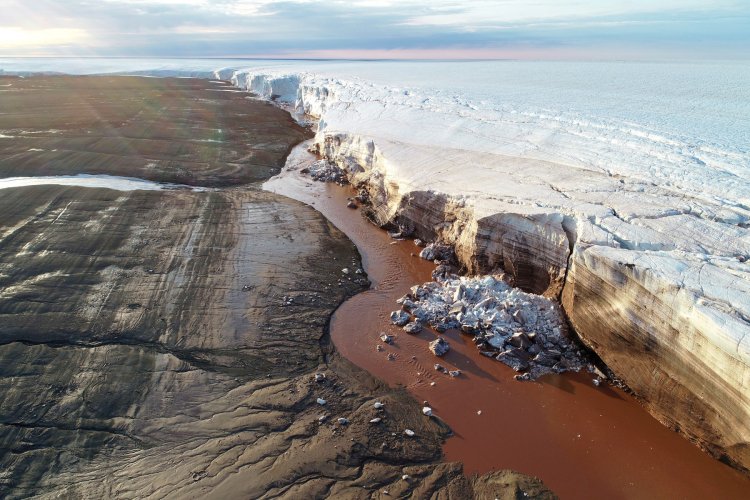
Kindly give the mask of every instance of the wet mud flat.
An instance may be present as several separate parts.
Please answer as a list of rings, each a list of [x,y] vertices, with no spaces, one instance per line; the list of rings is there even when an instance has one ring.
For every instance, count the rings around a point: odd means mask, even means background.
[[[342,271],[361,267],[360,256],[349,239],[312,208],[245,182],[267,178],[284,163],[287,150],[306,133],[270,105],[242,98],[217,110],[216,103],[238,93],[213,91],[210,82],[182,79],[44,77],[10,82],[19,91],[0,94],[1,117],[0,166],[1,176],[100,173],[211,187],[242,185],[200,192],[185,190],[148,191],[44,185],[0,189],[0,497],[167,498],[204,497],[228,498],[415,497],[512,498],[521,493],[548,499],[552,494],[537,480],[504,471],[468,480],[459,463],[441,463],[441,445],[449,430],[439,419],[425,417],[407,391],[389,388],[336,353],[327,334],[330,315],[343,300],[367,288],[367,277]],[[163,119],[173,98],[189,105],[185,128],[205,118],[205,130],[236,121],[254,132],[193,146],[186,134],[184,159],[149,168],[156,150],[163,152],[181,137],[159,139],[154,151],[144,149],[172,120]],[[255,160],[237,166],[223,161],[205,162],[204,152],[224,159],[252,149]],[[40,104],[80,103],[62,110],[53,113]],[[86,140],[99,129],[112,132],[101,142]],[[96,144],[116,144],[119,152],[97,150]],[[114,117],[131,116],[130,129]],[[85,161],[56,155],[64,150]],[[123,133],[145,127],[140,137]],[[41,159],[27,153],[49,153]]]
[[[104,174],[199,186],[229,186],[262,180],[279,171],[290,148],[305,136],[305,131],[285,112],[268,103],[254,102],[248,106],[249,94],[232,91],[230,84],[190,78],[153,78],[113,76],[40,76],[28,78],[0,77],[3,87],[0,93],[0,174],[4,177],[50,175]]]
[[[414,336],[391,324],[389,313],[401,307],[395,302],[415,285],[430,281],[435,265],[417,256],[421,249],[410,240],[396,241],[347,205],[353,194],[351,187],[316,182],[302,172],[314,158],[300,146],[291,155],[287,171],[263,185],[266,189],[304,201],[322,212],[357,244],[373,288],[350,299],[337,309],[331,323],[331,337],[339,352],[354,363],[394,386],[405,387],[418,401],[427,401],[432,411],[452,428],[454,435],[444,442],[445,459],[463,462],[466,473],[482,474],[494,469],[509,468],[538,477],[563,498],[745,498],[750,490],[750,479],[714,459],[651,417],[629,394],[605,384],[595,385],[591,373],[548,375],[536,381],[516,382],[513,369],[481,354],[470,337],[452,329],[442,334],[452,347],[444,357],[436,358],[427,347],[439,335],[427,327]],[[462,373],[455,378],[434,369],[434,363]],[[395,338],[390,345],[380,340],[383,332]]]

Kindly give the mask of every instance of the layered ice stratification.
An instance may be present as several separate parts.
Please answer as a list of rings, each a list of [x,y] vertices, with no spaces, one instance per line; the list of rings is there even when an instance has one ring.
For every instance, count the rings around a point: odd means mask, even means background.
[[[750,152],[747,145],[750,126],[750,71],[742,63],[662,65],[627,63],[494,63],[293,64],[219,74],[241,87],[294,107],[298,115],[317,122],[316,145],[320,153],[347,170],[354,185],[368,189],[375,221],[412,227],[417,237],[453,244],[459,261],[472,273],[483,274],[502,268],[525,290],[560,298],[566,314],[579,336],[642,398],[650,411],[667,425],[680,430],[715,455],[742,468],[750,468],[750,240]]]

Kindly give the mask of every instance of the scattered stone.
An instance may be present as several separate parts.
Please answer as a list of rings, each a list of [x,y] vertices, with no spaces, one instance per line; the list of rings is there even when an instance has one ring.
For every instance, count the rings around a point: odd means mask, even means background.
[[[598,378],[593,378],[595,379],[592,379],[593,384],[597,387],[599,387],[602,381],[602,380]]]
[[[405,325],[409,322],[410,318],[409,314],[404,311],[400,310],[398,311],[393,311],[390,316],[391,322],[397,326],[403,327]]]
[[[382,332],[380,336],[381,341],[387,344],[391,344],[393,343],[394,337],[384,332]]]
[[[343,268],[342,271],[342,273],[347,274],[351,273],[349,272],[351,271],[347,268]]]
[[[441,365],[436,363],[435,365],[434,363],[434,369],[437,371],[441,372],[445,372],[447,370]]]
[[[384,408],[384,404],[380,402],[375,402],[373,406],[375,409],[379,410],[383,408]]]
[[[380,423],[382,420],[382,418],[378,417],[377,417],[370,420],[369,423],[374,424]]]
[[[341,425],[347,425],[350,423],[349,419],[342,417],[341,417],[337,419],[338,424]]]
[[[481,409],[480,411],[479,409],[477,412],[477,415],[481,415],[482,413]]]
[[[432,416],[432,408],[431,408],[428,406],[424,406],[422,409],[422,413],[426,416]]]
[[[415,436],[415,432],[413,430],[409,429],[405,429],[404,432],[405,435],[409,437],[413,437]]]
[[[460,376],[462,372],[460,371],[462,370],[452,370],[448,372],[449,376],[454,377],[454,378]]]
[[[387,360],[389,361],[393,361],[397,358],[396,357],[393,353],[388,353],[387,356]]]
[[[376,349],[379,353],[380,352],[384,351],[384,349],[382,345],[378,344],[376,345]]]
[[[436,381],[435,383],[434,381],[430,383],[430,386],[434,386],[436,385]]]
[[[403,330],[410,334],[417,334],[421,332],[423,328],[422,324],[418,321],[414,321],[407,324],[403,327]]]
[[[421,247],[425,246],[425,243],[420,239],[415,239],[414,242],[415,245],[419,247]]]
[[[353,200],[349,200],[347,204],[347,208],[353,209],[357,209],[358,207],[357,202],[356,204]]]
[[[319,422],[322,423],[326,421],[328,417],[327,415],[321,415],[318,419]]]
[[[448,342],[442,337],[438,337],[437,339],[433,341],[428,344],[429,350],[436,356],[440,357],[446,354],[450,349]]]
[[[401,479],[405,481],[408,481],[410,478],[411,477],[407,474],[403,474],[405,475],[402,475]]]
[[[326,380],[326,377],[324,373],[318,372],[316,374],[315,372],[314,379],[315,381],[320,383]]]
[[[327,401],[326,400],[321,398],[317,398],[316,402],[320,405],[326,405],[327,403]]]

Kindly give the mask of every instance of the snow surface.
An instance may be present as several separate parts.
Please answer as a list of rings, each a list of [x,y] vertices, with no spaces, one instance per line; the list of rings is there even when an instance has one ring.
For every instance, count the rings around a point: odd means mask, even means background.
[[[159,190],[182,189],[197,191],[202,191],[206,189],[168,183],[158,183],[137,178],[103,175],[78,174],[80,175],[60,176],[14,177],[0,178],[0,190],[10,188],[44,185],[56,185],[111,189],[119,191],[150,190],[148,191]]]

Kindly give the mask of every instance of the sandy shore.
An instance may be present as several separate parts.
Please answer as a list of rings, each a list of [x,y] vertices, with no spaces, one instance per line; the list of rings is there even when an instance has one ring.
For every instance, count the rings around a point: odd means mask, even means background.
[[[539,481],[505,471],[469,480],[458,463],[440,463],[447,426],[421,414],[421,405],[405,392],[384,385],[334,352],[326,331],[330,315],[344,299],[367,288],[366,277],[342,271],[361,267],[360,256],[347,237],[317,212],[299,202],[262,191],[257,183],[280,170],[289,148],[305,135],[284,112],[199,79],[46,78],[10,79],[13,91],[1,95],[0,176],[101,173],[204,186],[244,186],[210,191],[119,191],[69,186],[39,186],[5,189],[0,197],[0,427],[0,497],[166,498],[205,497],[227,498],[429,496],[513,498],[522,492],[543,498],[552,496]]]

